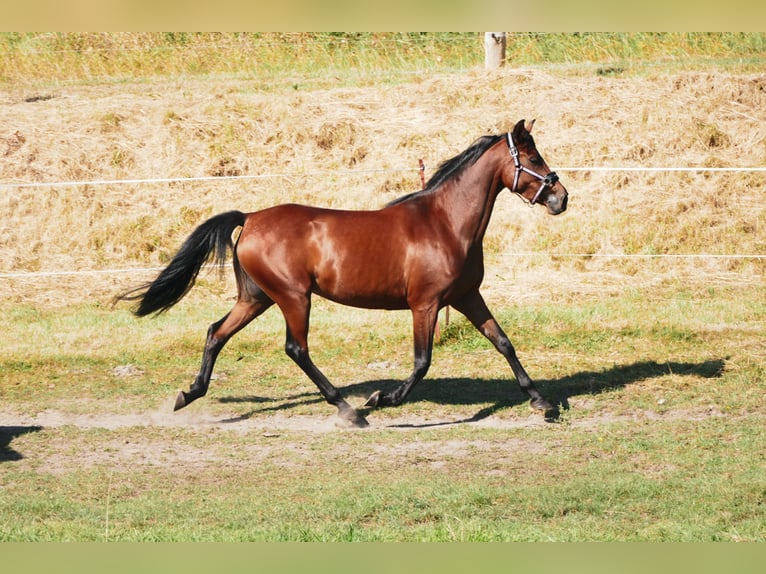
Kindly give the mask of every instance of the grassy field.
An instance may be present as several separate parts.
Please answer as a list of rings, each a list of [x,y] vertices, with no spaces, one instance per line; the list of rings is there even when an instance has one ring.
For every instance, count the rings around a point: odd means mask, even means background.
[[[0,327],[5,335],[0,354],[0,541],[242,541],[766,541],[766,448],[763,399],[766,394],[765,178],[766,154],[766,84],[763,34],[517,35],[508,46],[515,67],[485,72],[478,35],[3,35],[0,41]],[[548,421],[530,411],[504,360],[455,312],[445,321],[430,373],[403,407],[368,412],[369,430],[339,431],[315,387],[283,353],[284,325],[274,309],[232,340],[221,355],[209,395],[175,414],[171,403],[196,375],[207,325],[229,310],[234,292],[232,278],[205,274],[184,301],[164,316],[138,321],[125,306],[111,307],[112,295],[153,276],[197,223],[223,209],[255,209],[286,201],[359,209],[372,209],[419,187],[418,158],[430,170],[486,132],[499,133],[521,118],[537,117],[536,144],[570,191],[570,209],[559,219],[528,208],[509,194],[500,195],[485,242],[487,265],[484,294],[540,390],[559,405],[560,416]],[[408,376],[412,364],[409,314],[347,309],[315,300],[311,338],[313,359],[354,404]],[[576,171],[584,167],[624,167],[623,171]],[[698,167],[696,171],[668,172],[667,167]]]
[[[222,310],[218,305],[191,303],[155,321],[137,322],[124,311],[109,311],[87,304],[56,311],[14,307],[4,309],[3,328],[12,344],[3,351],[1,540],[351,540],[545,540],[762,541],[764,537],[764,392],[763,299],[761,286],[701,291],[632,292],[620,297],[505,308],[499,314],[543,392],[562,406],[560,419],[548,423],[529,411],[501,359],[454,316],[436,350],[433,370],[404,407],[370,413],[371,430],[356,432],[335,431],[327,405],[281,351],[282,324],[276,312],[266,316],[225,351],[209,396],[184,412],[171,414],[171,400],[193,377],[205,322]],[[407,315],[350,312],[319,304],[315,313],[314,358],[358,405],[372,390],[389,387],[409,369]]]
[[[562,406],[560,419],[548,423],[529,411],[501,359],[454,317],[437,349],[432,372],[403,407],[370,413],[372,428],[357,433],[334,430],[329,408],[281,351],[281,326],[276,312],[232,345],[222,358],[209,396],[184,412],[171,414],[174,391],[187,385],[195,370],[204,315],[216,314],[210,305],[190,305],[153,322],[135,322],[124,312],[107,312],[87,307],[37,313],[34,339],[29,332],[31,310],[17,310],[16,320],[2,324],[11,341],[29,341],[6,353],[26,360],[4,361],[3,409],[3,452],[0,535],[3,540],[451,540],[559,540],[752,541],[764,538],[764,349],[761,336],[764,302],[758,288],[692,294],[634,294],[608,300],[507,309],[499,313],[543,392]],[[406,315],[378,318],[318,306],[314,336],[315,359],[358,405],[373,389],[390,387],[409,367]],[[42,349],[33,340],[56,337],[67,332],[63,347]]]
[[[232,34],[210,33],[1,33],[0,38],[0,82],[27,85],[77,82],[141,80],[171,76],[229,75],[263,81],[262,87],[301,84],[323,85],[395,82],[422,72],[450,72],[472,68],[483,63],[483,34],[471,33],[250,33]],[[506,59],[515,65],[589,65],[585,68],[601,75],[612,75],[656,68],[690,69],[713,64],[739,70],[761,70],[766,46],[766,33],[508,33]]]

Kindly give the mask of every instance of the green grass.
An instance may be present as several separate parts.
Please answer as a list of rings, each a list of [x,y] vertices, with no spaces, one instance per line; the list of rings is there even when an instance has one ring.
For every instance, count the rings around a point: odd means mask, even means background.
[[[633,290],[617,297],[504,308],[497,313],[542,391],[562,405],[561,417],[551,424],[529,413],[502,359],[455,314],[435,352],[433,370],[403,407],[370,413],[371,430],[359,432],[312,432],[285,428],[270,432],[201,425],[173,426],[136,425],[114,429],[66,424],[67,417],[104,413],[153,413],[195,375],[206,322],[218,316],[220,303],[184,304],[156,320],[136,320],[124,311],[87,306],[47,311],[30,306],[4,310],[2,327],[12,344],[0,352],[2,411],[31,414],[55,408],[64,418],[63,426],[2,428],[0,444],[0,540],[244,541],[492,541],[537,540],[764,541],[766,497],[762,400],[766,386],[763,364],[763,295],[760,288],[687,289]],[[222,354],[210,394],[187,409],[223,419],[260,420],[273,416],[326,418],[332,414],[313,387],[283,353],[281,317],[275,311],[244,332]],[[348,395],[359,397],[408,374],[410,360],[408,314],[375,314],[316,304],[313,336],[315,360]],[[142,373],[119,378],[111,370],[129,361]],[[365,365],[384,359],[395,363],[390,372],[370,371]],[[402,417],[413,426],[396,427]]]
[[[628,291],[624,296],[573,303],[562,302],[497,309],[498,319],[510,336],[529,371],[555,394],[569,386],[598,389],[601,384],[588,382],[606,373],[616,386],[632,384],[631,377],[667,379],[668,392],[681,398],[703,397],[711,389],[673,391],[674,385],[682,383],[686,372],[705,378],[717,377],[728,364],[741,365],[756,378],[765,373],[758,360],[762,351],[757,341],[766,307],[758,287],[720,288],[691,293],[685,289],[656,294],[644,291]],[[0,397],[22,401],[32,411],[46,409],[54,399],[68,400],[69,396],[99,400],[120,392],[123,407],[139,411],[148,399],[158,400],[174,389],[187,387],[197,372],[207,325],[227,312],[229,301],[205,301],[205,287],[197,287],[191,300],[158,318],[137,320],[123,308],[114,310],[85,304],[57,310],[30,306],[9,308],[0,323],[9,340],[0,353],[4,382],[0,389]],[[412,362],[410,314],[353,310],[317,300],[312,316],[311,346],[314,360],[338,386],[355,395],[369,393],[375,384],[392,384],[408,375]],[[276,308],[266,313],[231,341],[220,356],[216,371],[223,379],[212,384],[211,391],[218,394],[315,392],[313,386],[283,352],[283,319]],[[485,397],[501,391],[513,377],[502,359],[463,317],[455,312],[436,346],[429,380],[421,384],[430,393],[449,395],[470,379],[487,380]],[[119,377],[113,370],[133,363],[140,371],[130,377]],[[366,366],[384,361],[390,364],[382,373]],[[44,393],[27,394],[30,385],[46,389]],[[736,403],[737,399],[723,395],[719,399]],[[327,408],[310,406],[318,413]]]
[[[540,541],[625,540],[680,541],[762,540],[766,493],[761,459],[746,454],[762,451],[764,443],[759,429],[744,427],[741,420],[713,420],[651,425],[613,424],[606,433],[556,426],[534,431],[476,431],[472,429],[413,433],[381,431],[371,441],[369,434],[343,435],[342,445],[334,435],[291,435],[274,438],[250,437],[244,446],[225,431],[164,436],[176,450],[213,451],[222,461],[214,467],[182,476],[168,468],[113,469],[107,464],[54,476],[40,472],[6,470],[2,495],[3,523],[0,540],[245,541]],[[98,449],[107,443],[147,440],[147,432],[96,433],[63,429],[55,432],[57,441],[81,442]],[[455,456],[438,467],[429,456],[431,441],[484,441],[492,448],[474,449],[469,457]],[[280,454],[268,457],[246,472],[247,455],[265,441]],[[517,444],[521,437],[534,447],[532,452],[510,450],[504,445]],[[28,447],[53,437],[45,430],[27,439]],[[386,444],[378,458],[369,456],[374,443]],[[297,441],[305,452],[290,455]]]
[[[483,35],[474,33],[176,33],[11,33],[0,33],[0,82],[27,85],[35,83],[53,85],[60,82],[141,80],[158,76],[233,76],[258,79],[260,90],[296,89],[329,84],[361,85],[373,81],[397,81],[393,69],[401,78],[428,72],[446,72],[477,67],[483,64]],[[509,33],[507,41],[507,61],[515,66],[545,65],[582,66],[590,73],[613,75],[641,73],[660,66],[664,69],[715,65],[740,71],[761,70],[766,49],[766,33]]]

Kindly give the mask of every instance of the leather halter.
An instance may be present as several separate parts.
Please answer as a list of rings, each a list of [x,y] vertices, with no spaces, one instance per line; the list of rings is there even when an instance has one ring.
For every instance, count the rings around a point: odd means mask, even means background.
[[[521,165],[518,149],[514,143],[512,133],[508,131],[507,136],[507,141],[510,154],[513,159],[515,166],[515,173],[513,185],[511,191],[517,192],[518,183],[521,172],[531,175],[541,181],[541,185],[530,202],[530,205],[535,205],[543,192],[547,188],[551,188],[557,183],[559,179],[556,173],[552,171],[544,176],[526,167]]]

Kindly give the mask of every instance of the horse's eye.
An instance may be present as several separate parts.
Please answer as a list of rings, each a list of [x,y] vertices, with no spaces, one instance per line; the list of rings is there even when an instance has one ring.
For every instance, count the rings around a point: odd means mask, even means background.
[[[543,162],[541,157],[537,155],[532,155],[534,156],[530,156],[530,162],[536,165],[541,165]]]

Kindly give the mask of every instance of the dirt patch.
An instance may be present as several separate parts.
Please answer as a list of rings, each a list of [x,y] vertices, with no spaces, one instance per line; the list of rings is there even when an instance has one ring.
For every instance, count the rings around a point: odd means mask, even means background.
[[[336,425],[336,416],[327,417],[303,415],[286,416],[279,414],[255,417],[237,415],[227,416],[189,411],[172,412],[170,406],[153,411],[127,414],[111,413],[76,414],[50,409],[32,415],[4,412],[0,412],[0,418],[6,426],[33,426],[45,428],[56,428],[71,426],[83,430],[103,429],[107,431],[140,427],[171,428],[201,431],[216,429],[245,434],[261,432],[265,435],[293,432],[326,433],[344,431]],[[348,431],[353,432],[373,432],[377,430],[398,430],[403,431],[459,425],[473,425],[483,428],[525,428],[542,427],[547,424],[544,419],[536,416],[512,420],[487,418],[479,421],[471,421],[467,419],[439,420],[421,417],[388,417],[382,422],[377,422],[372,414],[369,418],[371,425],[368,429]]]
[[[215,462],[218,457],[214,451],[200,448],[191,448],[187,445],[180,449],[177,443],[167,440],[136,441],[128,439],[116,438],[98,443],[94,448],[84,449],[71,445],[71,440],[57,436],[47,448],[51,451],[38,458],[37,472],[59,475],[79,469],[99,467],[107,467],[116,472],[134,471],[142,469],[183,467],[188,470],[200,469]]]
[[[265,467],[281,472],[304,472],[314,468],[319,458],[326,464],[393,472],[422,468],[423,472],[467,473],[489,477],[528,472],[531,459],[542,459],[564,445],[566,441],[535,433],[554,424],[566,434],[567,428],[604,433],[612,425],[623,423],[640,425],[646,421],[698,420],[725,415],[715,409],[670,412],[662,414],[641,411],[628,415],[600,413],[570,421],[551,423],[535,414],[525,417],[489,417],[474,422],[469,419],[438,419],[402,415],[377,419],[370,414],[371,427],[360,431],[346,431],[336,427],[334,417],[273,415],[255,417],[231,416],[190,411],[174,413],[168,408],[152,412],[123,414],[103,412],[86,414],[70,413],[51,409],[32,415],[0,411],[0,437],[17,456],[0,459],[5,464],[13,464],[15,469],[57,476],[83,471],[108,469],[111,473],[140,476],[162,473],[172,476],[192,476],[212,472],[212,478]],[[441,433],[461,427],[476,428],[476,437]],[[483,433],[481,429],[530,430],[530,434],[509,432],[507,436]],[[402,434],[391,440],[391,431]],[[381,439],[367,440],[371,433]]]
[[[83,430],[103,429],[114,430],[143,427],[186,429],[196,431],[225,430],[242,434],[261,433],[265,436],[277,436],[281,433],[305,432],[312,433],[340,433],[345,431],[337,425],[335,416],[286,415],[278,414],[256,417],[236,415],[230,416],[190,411],[174,412],[164,404],[160,409],[143,413],[132,413],[126,414],[112,413],[76,414],[50,409],[31,415],[0,411],[0,420],[4,426],[54,428],[70,426]],[[547,421],[537,414],[516,418],[488,417],[478,420],[468,418],[446,419],[436,419],[417,416],[387,416],[384,420],[376,421],[374,413],[367,418],[372,425],[366,429],[354,429],[347,432],[372,432],[384,430],[414,431],[420,429],[447,427],[461,425],[494,429],[522,429],[543,428],[550,425],[563,424],[578,428],[594,428],[616,423],[658,420],[702,420],[706,418],[726,416],[718,408],[709,407],[696,410],[676,410],[660,413],[642,410],[631,414],[598,413],[586,418],[563,422]]]

